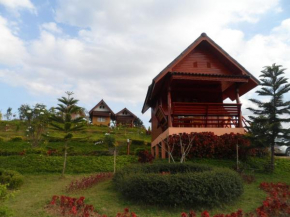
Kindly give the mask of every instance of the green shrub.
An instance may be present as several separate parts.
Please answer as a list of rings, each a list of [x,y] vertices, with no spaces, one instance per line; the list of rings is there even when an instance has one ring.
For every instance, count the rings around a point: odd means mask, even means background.
[[[7,190],[7,186],[8,185],[0,184],[0,202],[5,200],[8,194]]]
[[[145,148],[137,148],[134,150],[134,154],[138,156],[138,154],[142,151],[148,151],[148,149],[144,147]]]
[[[10,170],[0,169],[0,182],[2,185],[6,185],[7,184],[9,189],[16,189],[20,187],[23,183],[23,176],[17,172],[15,171]]]
[[[145,145],[145,144],[144,140],[132,140],[131,145],[137,145],[141,146]]]
[[[0,163],[1,167],[17,171],[24,174],[55,173],[61,173],[62,169],[63,161],[63,156],[53,156],[30,154],[28,154],[24,156],[0,156]],[[68,156],[67,161],[67,173],[84,173],[107,172],[113,172],[113,156]],[[132,163],[137,162],[137,157],[133,156],[117,156],[116,165],[118,170],[127,165]]]
[[[8,217],[13,216],[13,213],[5,206],[1,206],[0,209],[0,216],[3,216]]]
[[[189,164],[163,164],[141,165],[126,167],[116,173],[113,179],[116,188],[121,192],[124,197],[133,201],[142,202],[148,204],[159,204],[172,206],[179,205],[206,205],[210,207],[233,201],[243,193],[243,184],[239,175],[235,172],[228,169],[218,168],[201,165]]]
[[[2,141],[3,143],[5,139],[3,139],[5,138],[0,136],[0,144]]]
[[[3,202],[9,198],[12,195],[8,193],[7,189],[7,185],[4,185],[0,184],[0,216],[7,217],[12,216],[12,212],[5,206],[3,206]]]
[[[10,140],[10,141],[15,142],[23,141],[23,138],[20,136],[14,136],[16,137],[12,137]]]

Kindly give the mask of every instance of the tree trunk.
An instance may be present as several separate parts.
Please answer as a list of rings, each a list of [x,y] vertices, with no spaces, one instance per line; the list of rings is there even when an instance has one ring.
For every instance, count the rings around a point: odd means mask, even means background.
[[[116,148],[115,146],[114,153],[114,174],[116,171]]]
[[[65,146],[64,150],[65,148],[64,153],[64,160],[62,173],[62,177],[64,177],[65,172],[66,168],[67,154],[67,143],[69,142],[65,141]]]
[[[271,172],[273,172],[275,168],[274,159],[274,147],[275,143],[272,143],[271,146],[271,161],[270,166]]]

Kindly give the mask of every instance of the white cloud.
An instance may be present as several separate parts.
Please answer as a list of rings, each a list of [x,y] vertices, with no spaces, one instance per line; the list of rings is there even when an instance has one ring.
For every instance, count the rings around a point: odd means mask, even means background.
[[[26,55],[26,51],[25,47],[24,42],[14,35],[13,34],[10,29],[9,29],[7,20],[0,16],[0,28],[1,32],[0,37],[0,64],[2,64],[10,66],[18,66],[22,64],[24,59]]]
[[[50,23],[45,23],[41,25],[41,29],[43,29],[50,32],[60,34],[62,33],[62,29],[61,28],[57,26],[57,24],[53,22],[48,22]]]
[[[34,6],[31,2],[30,0],[0,0],[0,4],[4,5],[6,8],[16,10],[22,9],[26,9],[30,10],[30,11],[35,13],[36,12],[36,8]]]

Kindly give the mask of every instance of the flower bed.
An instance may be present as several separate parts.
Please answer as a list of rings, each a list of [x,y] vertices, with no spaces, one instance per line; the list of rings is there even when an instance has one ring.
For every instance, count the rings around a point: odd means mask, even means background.
[[[86,177],[81,178],[83,179],[73,181],[67,186],[66,191],[69,192],[79,190],[83,190],[91,187],[97,184],[102,181],[104,181],[108,179],[112,178],[113,174],[114,173],[98,173],[100,174],[93,175]]]
[[[84,199],[85,201],[85,197],[75,198],[67,196],[58,196],[54,195],[49,203],[46,208],[47,212],[55,216],[76,217],[107,217],[107,215],[102,215],[95,211],[93,206],[91,205],[85,204]],[[116,217],[137,217],[137,216],[134,212],[130,212],[128,208],[125,208],[123,212],[121,213],[117,213]]]
[[[123,168],[123,170],[117,172],[113,179],[116,186],[116,189],[122,193],[124,197],[133,201],[137,201],[151,204],[174,205],[184,204],[185,205],[203,205],[213,206],[232,201],[239,197],[243,192],[243,185],[241,179],[237,173],[228,169],[224,169],[192,164],[170,164],[165,164],[139,165]]]

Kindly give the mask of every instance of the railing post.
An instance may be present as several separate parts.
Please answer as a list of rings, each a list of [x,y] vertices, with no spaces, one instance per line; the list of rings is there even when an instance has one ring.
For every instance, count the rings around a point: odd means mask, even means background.
[[[206,120],[205,127],[207,127],[208,117],[208,105],[206,105]]]
[[[236,87],[236,101],[238,105],[239,112],[238,121],[238,127],[241,128],[243,127],[242,122],[242,116],[241,107],[239,95],[239,85],[237,82]]]

